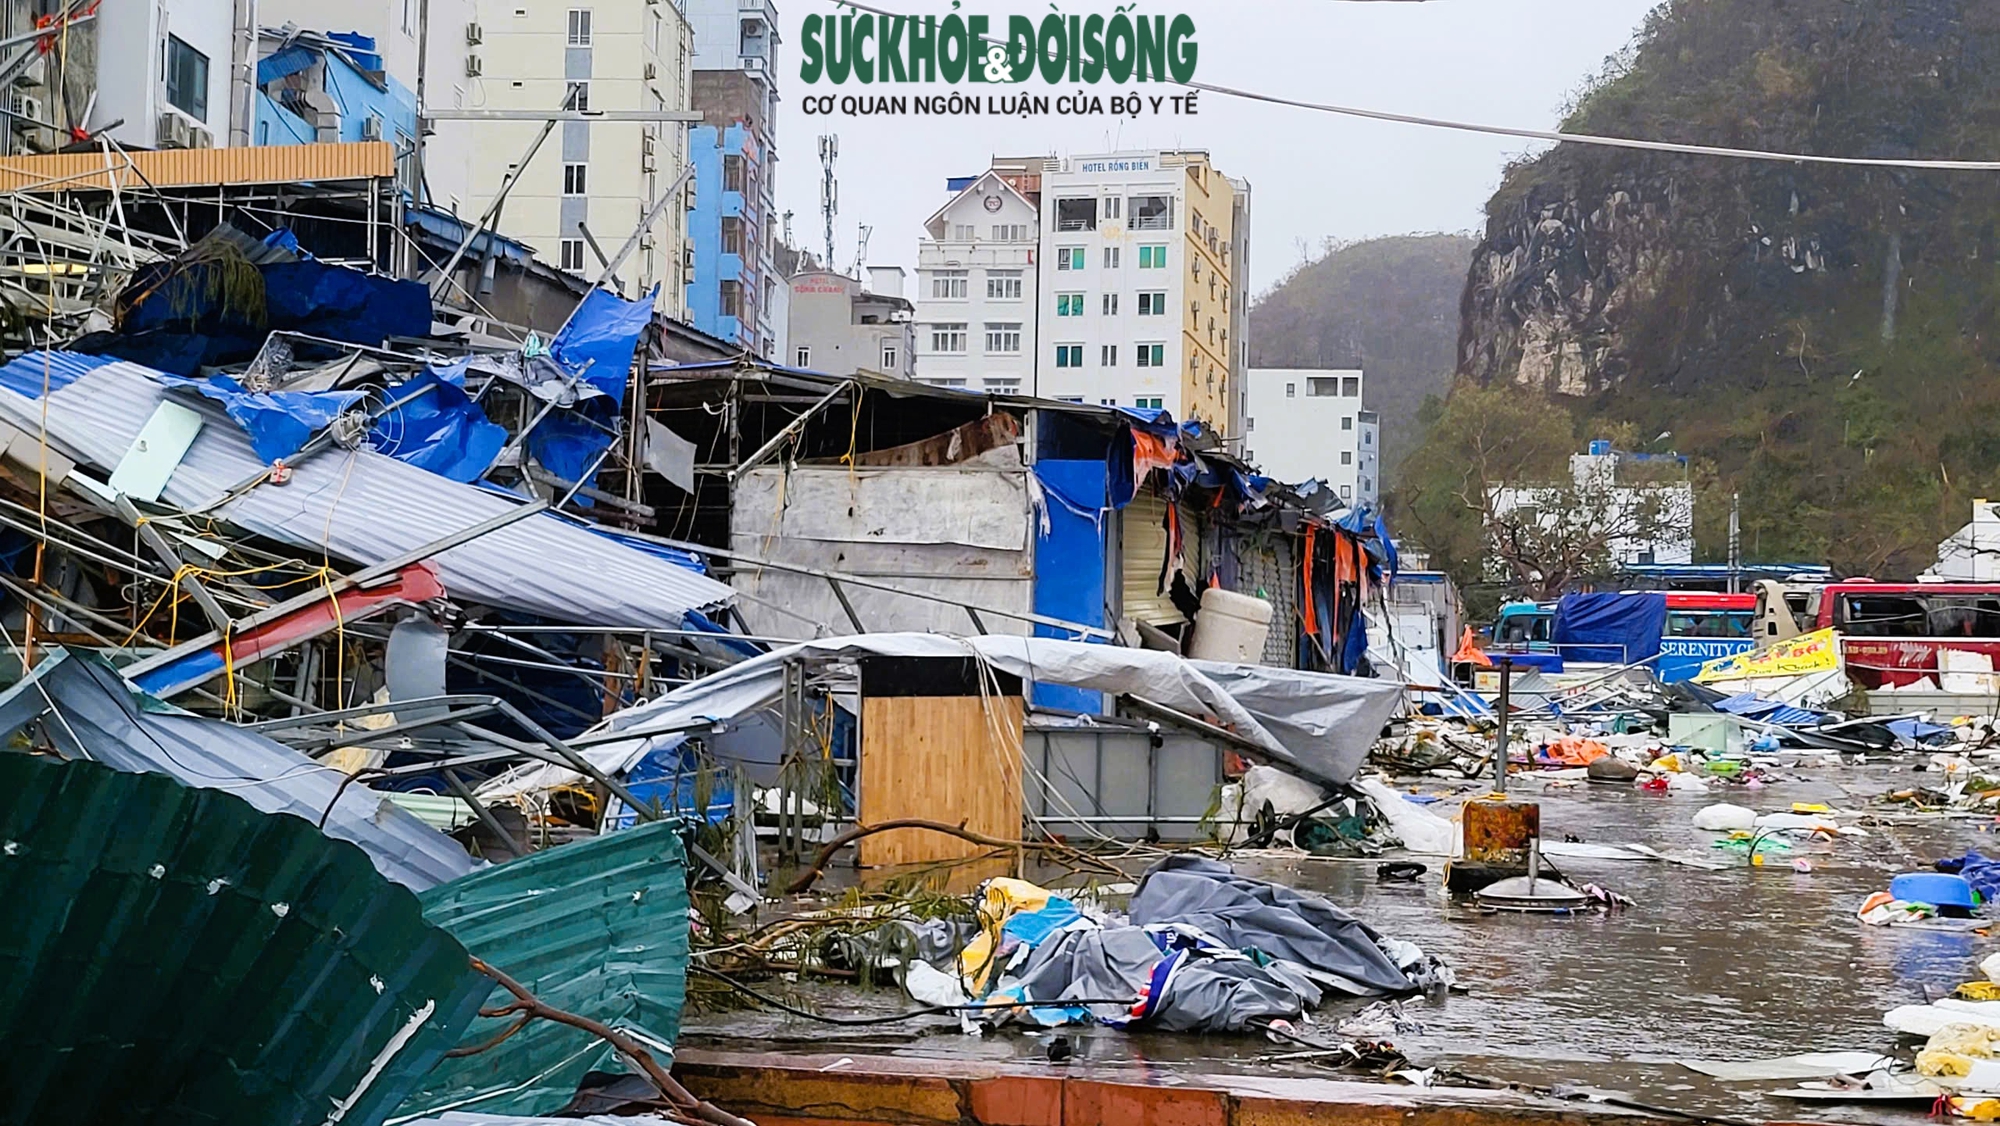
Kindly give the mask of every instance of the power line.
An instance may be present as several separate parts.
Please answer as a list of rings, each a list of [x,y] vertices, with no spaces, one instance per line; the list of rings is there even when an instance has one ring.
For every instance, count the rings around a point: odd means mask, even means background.
[[[1235,98],[1369,120],[1531,140],[1679,154],[1777,162],[1942,171],[2000,171],[2000,160],[1976,161],[1850,157],[1702,145],[1492,125],[1297,99],[1210,83],[1162,79],[1164,83]],[[838,6],[891,18],[917,18],[852,0],[837,0]],[[990,45],[1009,46],[1006,39],[988,35],[980,38]],[[1425,2],[1421,0],[1396,0],[1400,2]]]

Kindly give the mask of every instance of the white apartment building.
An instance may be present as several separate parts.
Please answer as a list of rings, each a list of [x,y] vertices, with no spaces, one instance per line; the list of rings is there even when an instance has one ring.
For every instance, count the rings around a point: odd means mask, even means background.
[[[1494,522],[1538,526],[1550,532],[1567,529],[1572,538],[1602,536],[1612,563],[1631,565],[1692,563],[1694,502],[1691,483],[1687,480],[1685,459],[1673,455],[1653,456],[1617,452],[1607,440],[1592,440],[1586,452],[1569,456],[1569,484],[1517,484],[1493,488],[1489,497],[1490,517]]]
[[[1363,411],[1365,377],[1362,369],[1252,368],[1245,383],[1245,412],[1242,421],[1244,459],[1268,475],[1290,485],[1316,479],[1326,482],[1351,507],[1379,499],[1379,427],[1374,412]]]
[[[1075,402],[1165,408],[1178,420],[1200,419],[1235,438],[1246,303],[1240,285],[1248,227],[1248,186],[1225,176],[1202,151],[1146,151],[1047,160],[1041,172],[1040,297],[1037,306],[1036,393]]]
[[[673,2],[628,2],[590,6],[541,0],[477,0],[481,43],[466,58],[470,102],[476,108],[552,111],[571,103],[583,110],[689,110],[692,35],[688,21]],[[687,159],[685,124],[565,120],[560,123],[507,197],[499,229],[535,248],[542,259],[564,270],[593,279],[603,267],[578,224],[584,224],[605,255],[615,255],[660,195],[679,180]],[[660,284],[659,311],[685,320],[686,210],[694,196],[683,188],[684,201],[667,207],[616,276],[627,297]],[[479,122],[470,196],[462,213],[481,214],[543,126],[539,121]]]
[[[948,181],[953,198],[928,219],[920,242],[915,305],[918,380],[936,385],[1011,394],[1030,394],[1035,384],[1036,353],[1038,204],[1034,190],[1041,160],[1000,163],[979,176]]]

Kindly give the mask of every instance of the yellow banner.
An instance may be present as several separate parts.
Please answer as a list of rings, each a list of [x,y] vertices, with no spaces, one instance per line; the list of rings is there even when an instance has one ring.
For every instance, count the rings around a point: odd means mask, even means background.
[[[1757,650],[1706,662],[1694,679],[1698,683],[1753,678],[1790,676],[1836,669],[1840,666],[1839,636],[1834,629],[1825,629],[1783,641],[1763,650]]]

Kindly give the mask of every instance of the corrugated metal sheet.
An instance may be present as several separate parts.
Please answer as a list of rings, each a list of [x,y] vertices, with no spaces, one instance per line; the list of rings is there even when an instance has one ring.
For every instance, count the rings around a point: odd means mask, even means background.
[[[0,157],[0,191],[108,190],[114,180],[121,189],[321,182],[394,177],[395,147],[387,142],[346,143],[202,149],[178,149],[130,152],[130,166],[117,157],[108,158],[99,152]]]
[[[1121,616],[1156,626],[1185,622],[1184,617],[1159,584],[1163,560],[1167,554],[1168,534],[1165,525],[1167,504],[1158,494],[1142,488],[1120,513],[1122,594]]]
[[[382,879],[357,848],[324,836],[299,817],[265,815],[230,793],[186,788],[168,777],[0,751],[0,901],[8,905],[0,936],[0,1121],[11,1123],[151,1122],[319,1126],[344,1102],[347,1126],[378,1125],[467,1026],[491,984],[471,970],[464,947],[423,918],[416,898]]]
[[[653,1044],[671,1046],[678,1034],[689,952],[685,858],[674,824],[659,823],[545,851],[437,887],[422,896],[426,918],[454,934],[474,955],[507,972],[552,1006],[603,1021]],[[610,1047],[587,1033],[550,1022],[537,1022],[488,1052],[441,1062],[397,1113],[402,1116],[432,1115],[463,1108],[493,1114],[545,1115],[566,1105],[587,1070],[626,1071]],[[481,1018],[464,1033],[465,1043],[477,1043],[500,1031],[506,1021]],[[512,999],[496,987],[490,1006]]]
[[[687,611],[726,603],[735,593],[723,583],[621,545],[563,517],[541,513],[505,527],[431,558],[452,597],[463,601],[520,610],[559,622],[640,629],[681,627]],[[303,462],[286,486],[263,485],[215,512],[246,529],[311,551],[362,564],[382,562],[498,515],[519,503],[502,495],[451,480],[374,452],[333,450]],[[48,397],[49,438],[79,461],[108,472],[122,457],[167,391],[150,368],[122,361],[91,370]],[[188,399],[208,420],[165,489],[162,499],[183,509],[211,503],[263,468],[242,431],[205,400]],[[31,433],[41,426],[41,404],[17,393],[0,389],[0,415]]]
[[[39,397],[45,389],[52,391],[66,387],[86,372],[113,362],[112,358],[57,351],[29,352],[0,366],[0,385],[29,397]]]
[[[475,871],[480,866],[454,841],[392,803],[387,795],[359,786],[339,787],[344,775],[266,737],[234,725],[181,712],[131,688],[102,658],[87,652],[65,651],[41,662],[29,676],[0,695],[0,745],[6,745],[25,727],[61,708],[61,718],[40,723],[40,741],[68,757],[92,759],[123,772],[168,774],[188,786],[226,791],[266,813],[288,813],[313,825],[324,821],[324,834],[359,845],[384,877],[417,892]]]

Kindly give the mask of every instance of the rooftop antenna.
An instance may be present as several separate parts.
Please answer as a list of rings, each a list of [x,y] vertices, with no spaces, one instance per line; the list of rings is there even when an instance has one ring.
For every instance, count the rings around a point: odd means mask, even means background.
[[[857,248],[854,266],[851,272],[854,277],[859,278],[866,264],[869,240],[872,233],[872,226],[861,223],[858,227]]]
[[[834,269],[835,221],[838,211],[838,196],[835,169],[838,152],[838,135],[829,134],[819,136],[819,153],[822,165],[821,204],[824,232],[825,269]]]

